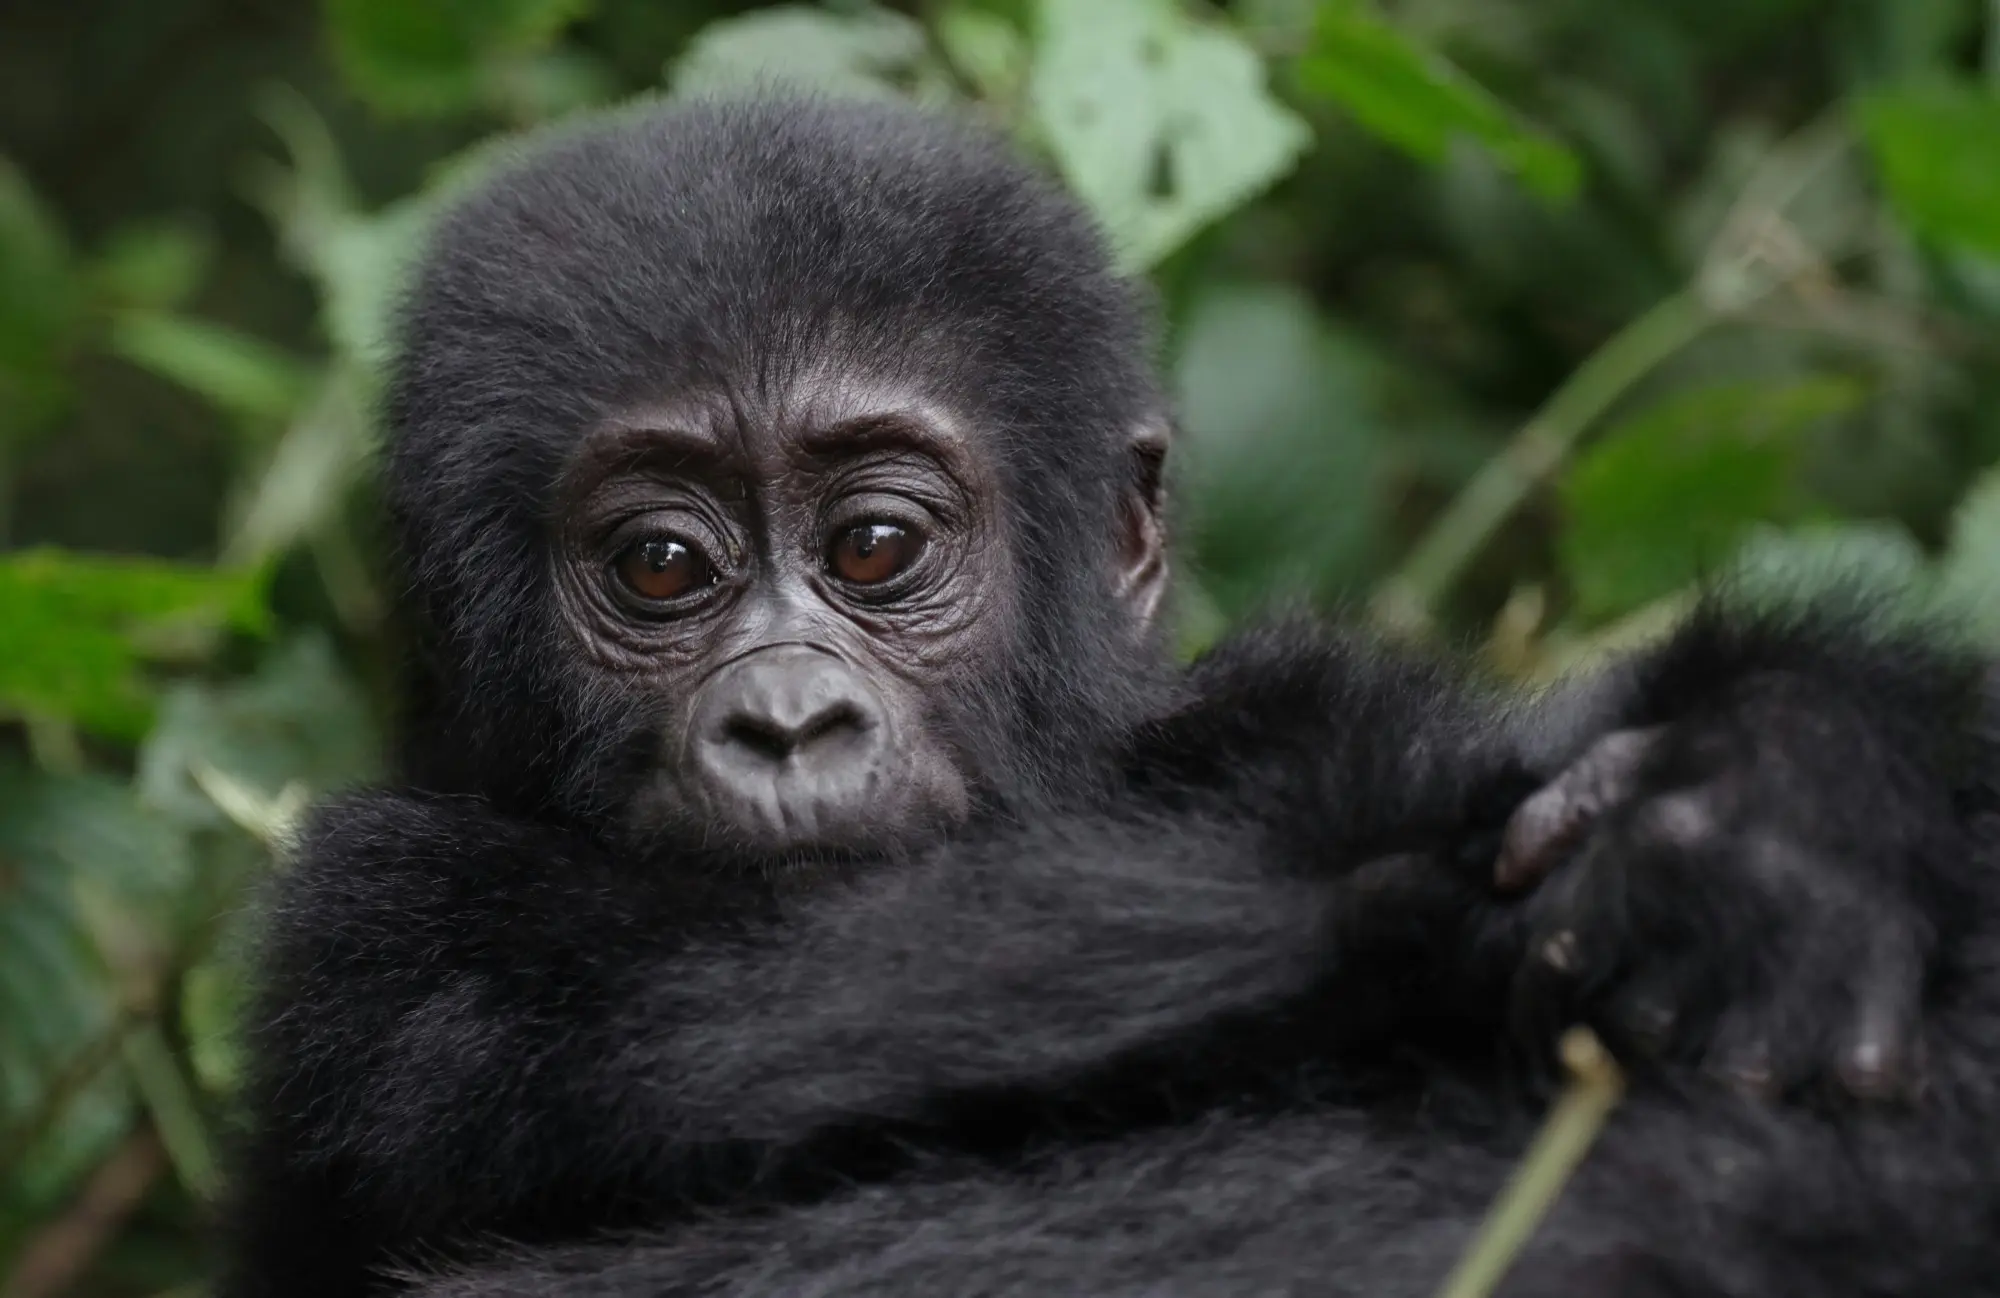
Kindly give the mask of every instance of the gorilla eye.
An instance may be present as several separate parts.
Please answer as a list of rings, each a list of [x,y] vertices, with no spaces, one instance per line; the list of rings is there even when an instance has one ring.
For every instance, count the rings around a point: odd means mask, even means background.
[[[634,543],[620,553],[614,563],[617,579],[632,593],[647,601],[667,602],[714,584],[717,578],[713,567],[699,549],[673,537],[652,537]]]
[[[842,580],[859,585],[873,585],[886,581],[903,571],[916,559],[922,548],[921,536],[913,530],[887,522],[869,522],[848,528],[835,537],[828,554],[828,568]]]

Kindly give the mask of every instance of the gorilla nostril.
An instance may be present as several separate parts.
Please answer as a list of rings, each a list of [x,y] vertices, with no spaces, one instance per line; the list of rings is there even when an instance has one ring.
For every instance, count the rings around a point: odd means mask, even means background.
[[[761,719],[739,716],[730,719],[724,724],[723,735],[725,742],[742,747],[759,756],[774,762],[782,761],[788,756],[794,746],[787,732],[783,729]]]
[[[722,735],[725,742],[737,745],[766,760],[779,762],[823,740],[848,731],[859,733],[869,726],[859,707],[847,700],[838,700],[792,724],[772,717],[739,712],[724,723]]]
[[[843,730],[860,731],[867,729],[867,724],[859,709],[853,703],[842,700],[825,709],[802,726],[794,742],[794,748],[803,748]]]

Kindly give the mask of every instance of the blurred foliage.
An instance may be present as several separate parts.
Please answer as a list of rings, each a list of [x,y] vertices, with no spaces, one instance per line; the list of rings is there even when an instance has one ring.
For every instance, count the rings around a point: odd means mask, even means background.
[[[501,137],[577,110],[638,95],[791,81],[835,94],[903,96],[991,120],[1066,180],[1163,296],[1177,399],[1182,644],[1193,653],[1231,621],[1275,600],[1348,606],[1396,631],[1474,645],[1499,672],[1537,679],[1664,627],[1704,576],[1780,601],[1830,583],[1859,584],[2000,641],[2000,11],[1974,0],[947,0],[879,6],[613,0],[19,0],[0,19],[0,1288],[10,1298],[196,1292],[210,1265],[209,1212],[233,1084],[245,899],[308,798],[374,774],[397,648],[378,589],[370,423],[390,304],[427,217]]]

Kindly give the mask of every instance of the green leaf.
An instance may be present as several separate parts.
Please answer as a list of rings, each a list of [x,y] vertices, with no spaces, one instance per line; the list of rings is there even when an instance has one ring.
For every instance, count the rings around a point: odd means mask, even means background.
[[[201,1085],[213,1093],[226,1094],[235,1090],[246,1062],[237,1031],[250,1002],[245,971],[233,961],[219,958],[197,964],[184,978],[181,1008],[182,1025],[187,1037],[189,1060]]]
[[[1953,517],[1950,540],[1942,560],[1939,577],[1941,598],[1948,613],[1968,620],[1976,633],[1987,643],[2000,649],[2000,469],[1987,472],[1965,496]]]
[[[2000,97],[1971,84],[1929,83],[1868,96],[1859,104],[1859,122],[1891,205],[1915,232],[1940,242],[1959,245],[1990,255],[2000,255]]]
[[[188,882],[191,868],[184,837],[166,819],[139,806],[125,782],[101,776],[49,776],[0,761],[0,1166],[10,1166],[22,1151],[21,1177],[8,1187],[34,1201],[58,1195],[127,1127],[131,1098],[109,1045],[123,995],[118,976],[105,957],[156,959],[165,933],[151,922]],[[98,1078],[51,1105],[48,1090],[57,1082],[97,1052]],[[100,942],[114,930],[103,922],[108,906],[123,918],[114,941]]]
[[[180,305],[196,292],[213,263],[213,242],[197,230],[174,224],[148,224],[120,227],[97,256],[90,272],[96,291],[109,302],[119,306],[164,309]]]
[[[329,644],[316,634],[292,642],[264,662],[253,678],[226,685],[186,682],[170,691],[160,709],[158,722],[139,751],[135,781],[145,802],[187,825],[213,829],[226,819],[197,781],[196,772],[205,769],[219,772],[272,800],[294,783],[315,794],[378,775],[379,740],[365,695],[340,665]]]
[[[1508,108],[1437,55],[1418,46],[1365,8],[1361,0],[1337,0],[1322,7],[1312,46],[1298,64],[1299,83],[1306,90],[1342,104],[1364,128],[1424,161],[1438,162],[1456,139],[1470,139],[1485,147],[1535,193],[1554,200],[1570,196],[1580,183],[1581,167],[1572,150],[1521,122]]]
[[[511,140],[504,135],[439,164],[438,177],[427,189],[371,214],[360,209],[333,136],[314,107],[295,93],[281,89],[267,96],[262,115],[287,149],[288,163],[267,162],[253,177],[254,196],[271,219],[288,259],[317,283],[326,330],[338,351],[370,367],[381,363],[391,352],[395,304],[436,209],[491,159],[503,155]]]
[[[65,888],[80,880],[132,900],[150,900],[171,894],[187,882],[191,868],[184,839],[168,819],[139,803],[127,782],[98,775],[50,776],[16,771],[0,782],[0,854],[30,869],[45,871]]]
[[[257,565],[289,548],[336,515],[367,458],[370,442],[367,412],[370,385],[358,366],[338,367],[322,386],[318,397],[286,428],[251,484],[231,512],[224,558],[233,564]]]
[[[1829,375],[1786,385],[1732,384],[1680,394],[1633,417],[1610,431],[1568,471],[1560,489],[1567,519],[1559,549],[1581,615],[1591,623],[1622,615],[1685,586],[1726,559],[1753,524],[1787,519],[1800,507],[1795,481],[1800,433],[1815,423],[1853,409],[1866,395],[1860,383]]]
[[[1098,217],[1126,266],[1140,269],[1157,263],[1205,226],[1249,200],[1291,169],[1311,140],[1306,124],[1268,93],[1262,61],[1240,38],[1224,27],[1193,21],[1171,0],[1042,0],[1029,87],[1033,125],[1070,185]]]
[[[223,572],[203,567],[132,558],[88,557],[51,550],[35,550],[0,556],[0,607],[8,612],[0,622],[0,711],[63,718],[114,737],[137,738],[151,714],[151,692],[139,669],[148,658],[202,652],[223,628],[261,632],[267,623],[261,572]]]
[[[341,72],[358,94],[378,110],[394,115],[443,116],[473,108],[485,101],[495,66],[537,53],[592,7],[588,0],[326,0],[331,46]]]
[[[1208,600],[1229,618],[1276,598],[1318,596],[1348,587],[1360,577],[1380,540],[1384,497],[1379,488],[1386,439],[1365,400],[1376,385],[1369,358],[1326,330],[1303,295],[1283,287],[1241,286],[1216,289],[1195,303],[1186,326],[1177,368],[1183,441],[1177,450],[1187,552]]]
[[[1005,16],[967,0],[957,0],[942,7],[933,23],[936,39],[950,62],[986,99],[1005,103],[1011,101],[1024,84],[1031,55],[1023,32]]]
[[[778,84],[840,95],[875,97],[894,95],[918,70],[927,52],[923,28],[906,16],[870,6],[845,14],[804,6],[777,6],[711,24],[695,37],[669,73],[676,94],[708,94]]]
[[[309,366],[259,338],[217,324],[159,312],[134,310],[116,316],[107,341],[112,352],[201,396],[225,412],[255,420],[270,421],[286,418],[300,406],[315,377]]]
[[[5,158],[0,156],[0,449],[9,439],[55,416],[67,392],[57,361],[81,310],[81,296],[73,272],[70,250],[57,219],[43,205],[22,174]]]

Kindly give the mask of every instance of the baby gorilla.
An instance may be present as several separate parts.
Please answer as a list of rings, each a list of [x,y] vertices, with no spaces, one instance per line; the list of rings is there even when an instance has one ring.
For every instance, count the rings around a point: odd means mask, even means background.
[[[651,107],[549,141],[442,222],[410,303],[391,403],[388,489],[424,642],[403,786],[322,809],[272,898],[230,1295],[852,1294],[1427,1293],[1451,1264],[1544,1106],[1535,1070],[1562,1026],[1591,1022],[1642,1075],[1587,1170],[1512,1275],[1521,1294],[1969,1294],[2000,1275],[2000,974],[1996,709],[1975,661],[1835,615],[1762,621],[1710,609],[1663,647],[1543,699],[1495,696],[1444,665],[1302,623],[1245,632],[1182,672],[1155,631],[1167,577],[1160,487],[1169,427],[1144,303],[1072,204],[982,135],[893,107],[753,102]]]

